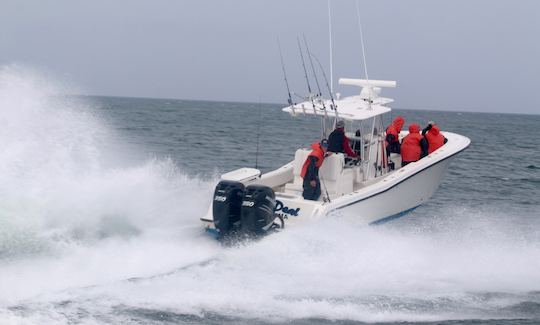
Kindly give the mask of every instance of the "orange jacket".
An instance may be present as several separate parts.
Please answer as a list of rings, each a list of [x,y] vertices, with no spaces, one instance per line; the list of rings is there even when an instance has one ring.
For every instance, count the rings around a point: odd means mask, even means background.
[[[392,123],[386,130],[386,138],[388,142],[395,142],[399,141],[399,133],[400,133],[404,123],[405,122],[403,116],[399,116],[394,119]],[[388,141],[389,139],[388,135],[393,135],[393,139],[392,141]]]
[[[425,135],[426,140],[427,138],[428,146],[428,153],[430,154],[442,146],[443,146],[445,138],[440,132],[440,131],[437,125],[433,125]]]
[[[306,174],[310,161],[310,157],[316,157],[317,161],[315,165],[318,168],[320,168],[324,160],[325,156],[324,151],[321,146],[319,142],[314,142],[311,146],[312,150],[313,149],[306,159],[303,165],[301,172],[301,177],[304,178]]]
[[[414,123],[409,126],[409,134],[406,136],[404,138],[401,145],[401,154],[403,162],[412,162],[420,160],[422,152],[421,142],[423,137],[420,133],[420,126]]]

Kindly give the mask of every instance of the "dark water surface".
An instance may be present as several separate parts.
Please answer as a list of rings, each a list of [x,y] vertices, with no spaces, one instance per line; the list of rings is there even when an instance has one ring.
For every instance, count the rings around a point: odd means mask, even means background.
[[[206,176],[246,166],[254,167],[256,148],[259,141],[258,167],[265,172],[290,162],[298,147],[307,147],[320,136],[320,120],[305,118],[294,118],[280,111],[280,105],[235,103],[204,102],[152,99],[98,98],[106,115],[111,118],[129,142],[140,149],[138,153],[150,156],[171,157],[189,173]],[[416,122],[425,125],[427,121],[434,120],[447,130],[467,136],[473,141],[469,149],[457,157],[448,176],[442,186],[445,195],[439,195],[430,204],[445,204],[458,202],[466,206],[501,206],[504,201],[510,203],[504,207],[538,213],[540,177],[540,115],[524,115],[402,110],[395,109],[386,118],[387,124],[400,113],[410,122]]]
[[[290,161],[297,147],[306,147],[319,136],[319,120],[290,117],[280,111],[279,105],[101,97],[51,99],[48,92],[5,86],[0,87],[1,120],[0,191],[4,198],[0,206],[0,322],[11,324],[79,323],[178,324],[319,324],[331,322],[337,324],[373,323],[378,324],[540,324],[540,116],[395,110],[386,119],[386,123],[400,113],[410,122],[436,121],[443,129],[470,137],[472,145],[455,159],[439,189],[430,201],[405,217],[382,226],[366,227],[348,219],[323,220],[255,242],[226,249],[204,236],[197,219],[207,210],[217,174],[241,167],[254,165],[258,142],[258,166],[265,172]]]

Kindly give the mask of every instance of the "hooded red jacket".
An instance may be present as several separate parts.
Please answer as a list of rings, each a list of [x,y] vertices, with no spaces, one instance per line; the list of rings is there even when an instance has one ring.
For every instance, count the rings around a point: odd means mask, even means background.
[[[426,140],[427,138],[428,146],[428,153],[430,154],[439,148],[443,145],[445,141],[445,137],[440,133],[440,129],[437,125],[433,125],[425,135]]]
[[[399,133],[400,133],[405,121],[403,117],[399,116],[394,119],[392,123],[386,130],[386,138],[389,143],[396,142],[400,141],[399,140]],[[389,141],[389,135],[393,135],[393,139]]]
[[[420,160],[422,152],[421,142],[423,137],[420,133],[420,125],[414,123],[409,126],[409,134],[406,136],[404,138],[401,145],[401,156],[403,162],[412,162]]]

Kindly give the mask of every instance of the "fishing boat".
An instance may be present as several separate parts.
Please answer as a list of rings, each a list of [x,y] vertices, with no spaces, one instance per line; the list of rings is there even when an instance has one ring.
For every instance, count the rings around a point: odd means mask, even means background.
[[[469,146],[470,141],[467,137],[451,132],[441,131],[448,141],[441,147],[420,160],[402,167],[400,154],[386,154],[384,116],[392,111],[389,105],[394,100],[380,96],[382,89],[396,86],[396,81],[354,79],[338,79],[341,85],[360,87],[360,94],[348,97],[325,99],[312,97],[300,103],[294,104],[290,101],[283,111],[295,117],[321,118],[321,137],[325,138],[339,120],[345,121],[345,134],[358,150],[359,159],[350,161],[341,152],[327,156],[319,170],[322,192],[321,197],[316,201],[304,199],[301,172],[302,167],[311,150],[304,148],[296,149],[293,160],[283,166],[263,174],[256,168],[242,168],[222,174],[215,189],[213,199],[207,214],[201,219],[207,232],[219,237],[238,231],[255,234],[265,234],[272,230],[278,230],[317,218],[340,217],[355,218],[366,225],[383,223],[405,215],[428,200],[439,186],[453,158]],[[399,139],[407,135],[408,131],[400,131]]]

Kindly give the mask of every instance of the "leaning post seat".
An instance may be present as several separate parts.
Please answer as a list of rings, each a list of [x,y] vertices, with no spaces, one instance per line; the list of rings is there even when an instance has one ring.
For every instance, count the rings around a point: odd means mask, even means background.
[[[345,161],[344,154],[340,153],[333,153],[325,159],[319,171],[319,176],[321,180],[321,189],[324,194],[325,187],[331,197],[337,197],[352,192],[353,188],[353,181],[354,177],[352,168],[345,168]]]
[[[289,192],[294,192],[292,193],[300,192],[300,195],[303,190],[303,180],[300,174],[304,163],[308,156],[311,150],[306,149],[302,148],[303,149],[298,149],[295,153],[295,159],[293,163],[293,183],[287,183],[285,186],[285,190]]]
[[[301,171],[304,163],[311,152],[311,150],[307,149],[299,149],[295,152],[294,169],[294,183],[302,185],[303,181],[303,179],[301,176]]]

